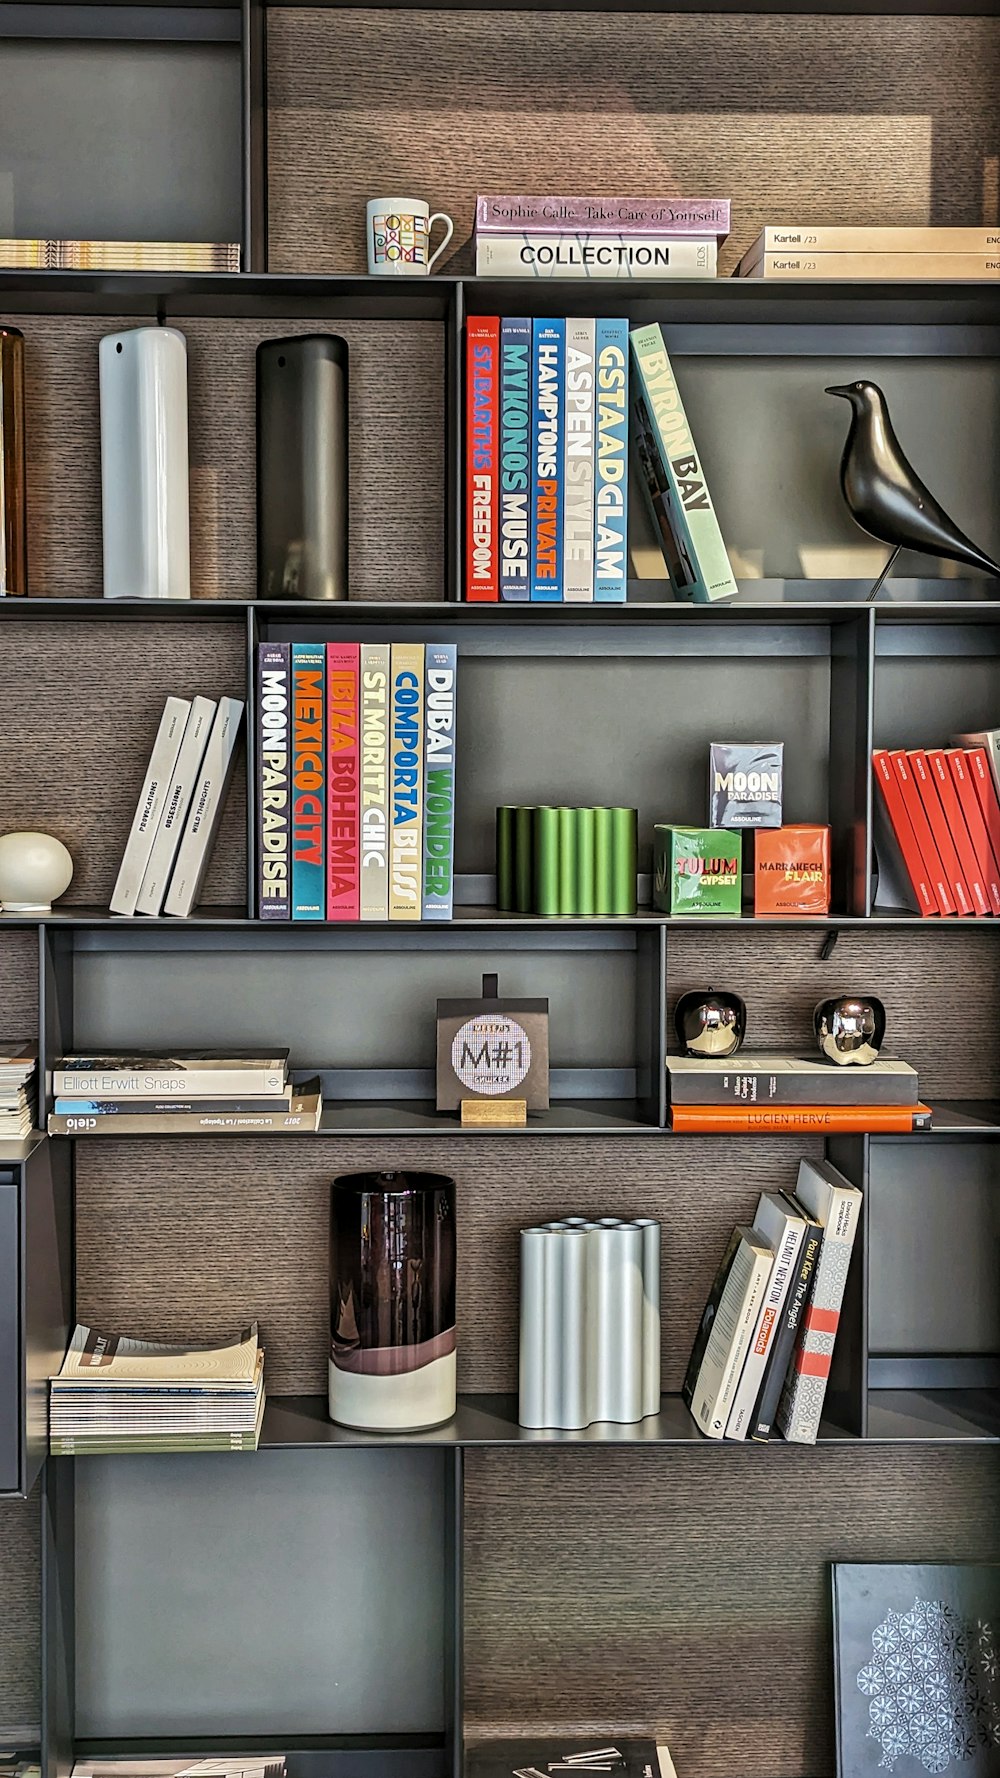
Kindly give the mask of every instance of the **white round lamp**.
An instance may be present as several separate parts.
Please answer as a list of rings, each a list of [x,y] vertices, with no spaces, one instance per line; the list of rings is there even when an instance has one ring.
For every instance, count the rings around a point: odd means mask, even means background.
[[[52,903],[67,891],[73,876],[73,860],[67,848],[56,837],[40,832],[12,832],[0,837],[0,906],[3,912],[13,914],[46,914],[51,912]]]

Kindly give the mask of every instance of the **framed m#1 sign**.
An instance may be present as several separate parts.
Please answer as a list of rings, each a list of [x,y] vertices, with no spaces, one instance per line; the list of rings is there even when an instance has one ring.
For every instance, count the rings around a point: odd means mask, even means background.
[[[483,997],[437,1001],[437,1110],[459,1110],[464,1100],[524,1100],[529,1111],[549,1108],[548,1000],[540,999],[498,998],[496,976],[483,978]]]

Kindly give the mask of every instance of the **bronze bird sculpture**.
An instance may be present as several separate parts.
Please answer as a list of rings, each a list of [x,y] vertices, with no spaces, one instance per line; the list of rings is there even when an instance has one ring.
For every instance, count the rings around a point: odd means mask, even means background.
[[[860,528],[892,547],[892,553],[868,597],[873,600],[901,550],[907,548],[954,560],[1000,578],[1000,567],[971,541],[949,517],[916,474],[902,450],[892,426],[884,394],[876,384],[863,380],[828,388],[824,392],[848,400],[854,410],[841,464],[840,479],[845,501]]]

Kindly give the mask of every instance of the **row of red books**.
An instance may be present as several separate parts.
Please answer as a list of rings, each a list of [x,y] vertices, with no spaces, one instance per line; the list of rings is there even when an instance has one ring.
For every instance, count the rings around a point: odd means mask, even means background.
[[[876,851],[879,867],[878,907],[905,906],[922,915],[981,916],[1000,913],[1000,800],[986,746],[953,746],[945,749],[875,750],[872,757],[876,787]]]

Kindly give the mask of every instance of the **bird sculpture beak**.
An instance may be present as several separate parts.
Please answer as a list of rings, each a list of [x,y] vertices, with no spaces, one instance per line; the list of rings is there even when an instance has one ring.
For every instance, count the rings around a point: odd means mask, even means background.
[[[847,386],[831,386],[826,388],[824,392],[834,396],[841,397],[850,400],[852,395],[852,390]]]

